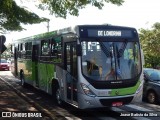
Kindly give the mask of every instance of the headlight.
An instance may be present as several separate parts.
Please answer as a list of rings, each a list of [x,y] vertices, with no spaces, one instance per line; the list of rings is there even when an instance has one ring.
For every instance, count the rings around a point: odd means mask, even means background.
[[[142,80],[136,92],[137,95],[140,91],[142,91],[143,86],[143,82]]]
[[[85,94],[91,97],[95,97],[96,95],[90,90],[88,86],[83,83],[81,83],[81,86]]]

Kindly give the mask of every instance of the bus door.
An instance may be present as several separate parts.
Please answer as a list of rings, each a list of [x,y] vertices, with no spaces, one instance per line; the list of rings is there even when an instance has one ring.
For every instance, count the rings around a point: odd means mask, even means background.
[[[32,67],[33,79],[34,77],[36,87],[39,87],[38,76],[38,54],[39,56],[38,52],[39,46],[37,45],[33,45],[32,52]]]
[[[63,61],[65,61],[65,67],[67,71],[66,75],[67,95],[67,101],[73,104],[77,104],[77,62],[76,47],[76,42],[69,42],[71,43],[66,43],[65,46],[65,58],[67,58]]]

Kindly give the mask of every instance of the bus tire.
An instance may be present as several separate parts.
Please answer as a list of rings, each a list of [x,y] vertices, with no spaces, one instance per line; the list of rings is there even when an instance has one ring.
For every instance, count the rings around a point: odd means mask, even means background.
[[[62,105],[61,95],[60,92],[60,88],[58,84],[58,82],[54,82],[53,84],[52,82],[52,97],[55,103],[60,106]],[[55,79],[54,81],[56,81]]]
[[[60,92],[60,88],[58,87],[56,91],[56,103],[61,106],[62,104],[61,96]]]

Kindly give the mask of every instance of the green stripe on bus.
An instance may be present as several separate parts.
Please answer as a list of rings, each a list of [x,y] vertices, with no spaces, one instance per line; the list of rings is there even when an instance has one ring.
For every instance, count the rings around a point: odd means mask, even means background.
[[[120,95],[118,96],[129,95],[134,94],[138,88],[140,84],[140,79],[135,86],[126,88],[116,89],[112,89],[111,94],[111,96],[115,96]]]

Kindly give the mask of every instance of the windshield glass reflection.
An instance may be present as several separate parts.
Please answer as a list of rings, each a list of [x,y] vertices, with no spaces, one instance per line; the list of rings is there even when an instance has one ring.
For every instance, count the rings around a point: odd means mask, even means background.
[[[94,42],[84,41],[80,44],[82,44],[82,71],[84,76],[87,77],[88,77],[93,80],[115,80],[130,79],[135,77],[139,74],[141,70],[140,56],[139,46],[137,42]]]

